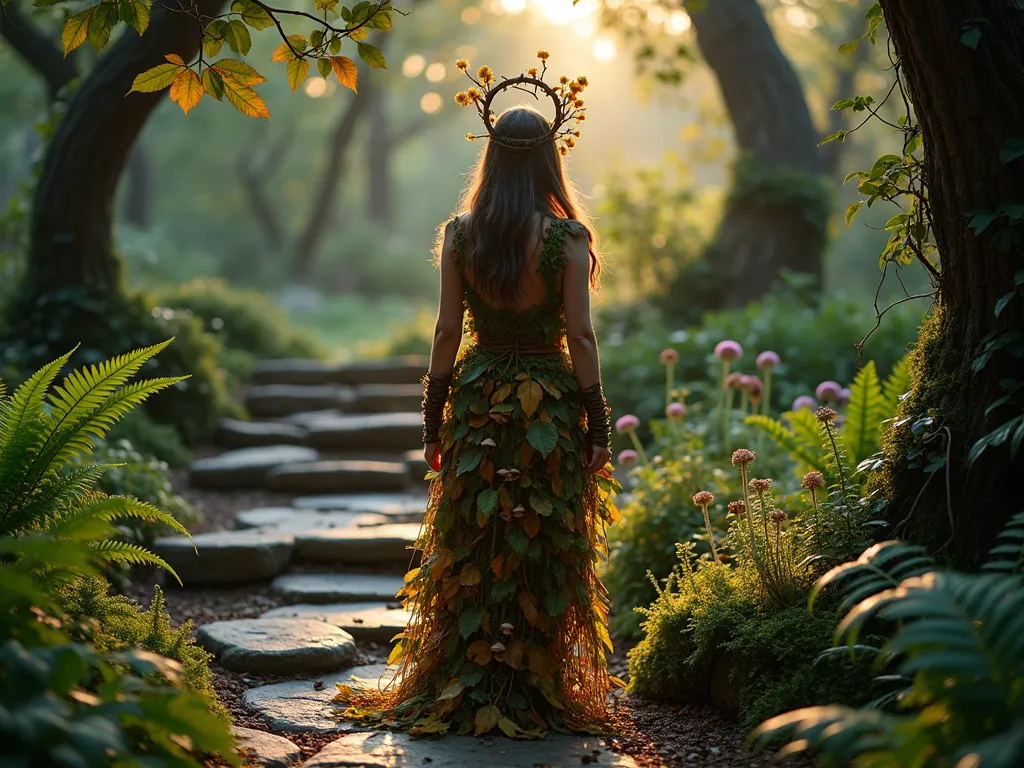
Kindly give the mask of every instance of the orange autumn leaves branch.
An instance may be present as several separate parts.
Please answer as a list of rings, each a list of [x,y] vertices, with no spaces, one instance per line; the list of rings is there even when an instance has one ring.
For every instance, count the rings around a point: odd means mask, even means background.
[[[187,113],[207,95],[218,101],[226,100],[246,116],[270,118],[269,109],[253,88],[267,79],[241,58],[223,58],[213,61],[225,45],[238,57],[247,57],[252,45],[251,30],[260,31],[275,26],[283,41],[272,55],[272,62],[285,62],[287,81],[293,92],[308,78],[311,61],[316,61],[317,71],[325,80],[333,74],[344,87],[358,91],[358,69],[353,59],[341,54],[343,42],[355,43],[359,57],[372,68],[387,68],[385,57],[379,49],[366,41],[369,30],[391,31],[393,9],[390,0],[363,0],[349,7],[336,0],[313,0],[313,12],[272,7],[259,0],[233,0],[229,12],[215,18],[197,17],[195,21],[203,26],[202,51],[195,62],[187,63],[177,54],[166,54],[166,61],[138,74],[129,92],[153,93],[169,88],[169,97]],[[61,37],[65,55],[88,41],[97,51],[106,45],[114,28],[123,21],[141,35],[149,28],[153,0],[101,0],[95,4],[66,18]],[[286,34],[280,18],[286,16],[309,20],[317,26],[307,34]],[[35,0],[35,6],[55,6],[61,0]]]

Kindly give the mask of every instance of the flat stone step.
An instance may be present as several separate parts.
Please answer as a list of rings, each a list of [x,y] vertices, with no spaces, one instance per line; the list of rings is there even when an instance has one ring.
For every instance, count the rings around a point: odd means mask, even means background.
[[[260,768],[290,768],[301,760],[302,754],[300,749],[292,742],[282,737],[263,731],[233,726],[232,732],[238,744],[244,765]]]
[[[254,367],[251,378],[254,383],[264,385],[282,384],[287,385],[319,385],[336,383],[334,378],[340,367],[337,363],[313,359],[279,359],[258,361]]]
[[[362,492],[395,491],[404,489],[410,480],[406,464],[396,462],[342,461],[322,461],[287,465],[276,468],[267,474],[266,483],[267,490],[298,494],[344,492]]]
[[[298,445],[303,446],[309,444],[309,433],[305,428],[287,423],[266,421],[254,422],[223,418],[219,422],[214,438],[217,445],[231,449],[263,446],[286,445]]]
[[[412,384],[368,384],[360,385],[355,388],[355,401],[354,410],[360,413],[416,412],[421,406],[424,386],[420,383]]]
[[[426,495],[404,494],[369,494],[330,494],[298,497],[291,502],[298,509],[340,510],[380,514],[388,516],[399,516],[411,514],[422,514],[428,502]]]
[[[315,424],[323,422],[326,419],[332,419],[340,417],[343,415],[342,411],[335,408],[324,409],[300,412],[274,420],[276,421],[300,427],[307,430]]]
[[[222,621],[201,625],[196,632],[196,642],[215,656],[219,664],[230,671],[262,675],[313,675],[341,670],[351,666],[357,655],[355,641],[351,635],[338,627],[312,618],[260,618]]]
[[[382,602],[370,603],[340,603],[321,605],[304,604],[283,606],[271,610],[263,614],[263,618],[307,618],[322,621],[342,629],[352,635],[358,644],[366,643],[389,644],[394,636],[404,630],[410,618],[411,614],[403,609]]]
[[[189,471],[190,483],[197,488],[220,489],[249,489],[262,487],[269,472],[277,467],[289,464],[316,461],[320,456],[314,448],[292,445],[274,445],[231,450],[214,457],[199,459],[191,463]]]
[[[421,446],[423,423],[421,413],[416,412],[357,415],[326,416],[317,420],[312,420],[308,427],[312,445],[318,449],[326,452],[383,451],[403,452]]]
[[[343,365],[317,360],[295,359],[261,361],[256,364],[252,376],[253,382],[263,385],[280,384],[284,385],[371,384],[418,384],[427,371],[429,358],[425,356],[405,356]]]
[[[454,735],[441,739],[416,738],[402,732],[369,731],[343,735],[303,764],[303,768],[404,768],[427,765],[433,768],[566,768],[592,763],[603,768],[636,768],[637,764],[631,757],[615,753],[608,748],[604,740],[594,737],[566,736],[550,736],[542,740],[516,741],[502,737],[489,739]]]
[[[153,544],[152,551],[164,559],[175,571],[185,586],[197,585],[234,584],[270,580],[285,569],[294,549],[294,537],[282,530],[264,529],[221,531],[196,534],[191,539],[181,536],[159,538]]]
[[[380,565],[388,564],[406,565],[414,555],[410,548],[418,536],[420,528],[419,524],[391,524],[360,528],[310,530],[297,533],[295,537],[295,553],[298,558],[312,561],[341,563],[347,565],[367,564]]]
[[[285,602],[291,604],[311,603],[316,604],[325,604],[349,602],[394,601],[398,592],[404,585],[404,577],[387,574],[348,574],[344,573],[320,574],[294,573],[278,576],[271,584],[271,590]]]
[[[336,674],[326,675],[319,679],[294,680],[248,689],[243,694],[243,702],[248,709],[258,714],[268,726],[276,731],[301,734],[309,732],[328,733],[355,728],[354,724],[339,722],[342,707],[332,699],[338,693],[336,685],[350,683],[354,677],[363,680],[377,680],[386,679],[388,671],[384,664],[355,667]],[[367,764],[360,762],[352,765],[363,766]]]
[[[323,385],[317,386],[301,385],[273,384],[253,386],[246,392],[245,406],[252,417],[263,418],[284,417],[298,413],[326,409],[347,409],[357,401],[354,391],[351,387],[336,385]]]
[[[374,514],[343,511],[304,510],[286,507],[266,507],[240,511],[235,518],[235,524],[237,529],[271,528],[292,534],[305,531],[355,528],[388,524],[391,520],[387,516]]]

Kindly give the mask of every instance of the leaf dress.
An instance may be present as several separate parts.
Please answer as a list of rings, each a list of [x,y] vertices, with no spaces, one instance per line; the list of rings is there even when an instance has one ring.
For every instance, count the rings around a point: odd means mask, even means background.
[[[465,279],[466,330],[473,342],[463,345],[454,370],[441,432],[441,468],[431,480],[423,527],[415,546],[419,566],[408,572],[401,595],[412,617],[388,660],[398,668],[393,681],[380,687],[339,687],[338,700],[350,703],[343,716],[422,734],[502,732],[511,737],[540,737],[547,731],[604,731],[610,682],[605,655],[612,646],[607,627],[608,601],[596,569],[606,552],[605,526],[617,520],[613,499],[618,486],[608,473],[586,473],[586,417],[565,342],[565,312],[558,287],[565,264],[564,238],[578,223],[557,218],[548,226],[537,267],[547,295],[542,304],[522,311],[489,306]],[[453,219],[454,261],[465,274],[466,235],[458,218]]]

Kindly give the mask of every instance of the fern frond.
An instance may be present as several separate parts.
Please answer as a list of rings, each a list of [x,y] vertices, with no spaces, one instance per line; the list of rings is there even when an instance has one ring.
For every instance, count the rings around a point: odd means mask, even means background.
[[[886,401],[873,361],[868,361],[866,365],[859,371],[851,387],[851,394],[846,414],[846,421],[842,431],[845,446],[852,466],[857,466],[866,458],[878,450],[882,422],[887,416]]]
[[[11,510],[9,515],[0,524],[0,534],[36,529],[45,529],[50,521],[56,519],[55,510],[73,509],[93,492],[96,484],[105,472],[120,465],[114,464],[95,464],[79,468],[69,472],[55,473],[49,480],[45,478],[35,494],[23,504]]]
[[[181,581],[177,574],[171,566],[159,556],[138,545],[123,541],[106,539],[93,544],[92,548],[95,554],[101,559],[108,562],[121,562],[133,565],[148,565],[157,566],[165,570],[173,576],[181,586]]]
[[[744,423],[762,430],[781,448],[787,452],[797,463],[809,469],[831,474],[823,458],[818,453],[818,447],[816,443],[810,445],[781,422],[761,415],[754,415],[746,418]],[[788,418],[794,412],[789,412],[783,415]]]
[[[166,525],[179,534],[189,536],[187,529],[171,515],[135,498],[127,496],[100,496],[88,504],[69,511],[65,520],[57,522],[51,530],[61,536],[62,526],[73,521],[98,520],[107,523],[113,523],[119,520],[134,519]]]
[[[875,544],[868,548],[855,560],[834,567],[820,577],[812,586],[809,597],[809,608],[812,612],[818,596],[823,589],[831,584],[846,583],[841,609],[846,611],[861,601],[888,588],[895,587],[905,578],[923,574],[935,568],[935,562],[927,554],[925,548],[895,540],[890,540]]]
[[[891,418],[902,396],[910,390],[911,382],[907,356],[904,356],[894,367],[889,376],[883,384],[883,394],[886,402],[887,418]]]
[[[1013,516],[1008,522],[998,537],[996,545],[990,550],[989,559],[981,568],[984,570],[1006,573],[1015,573],[1020,571],[1024,565],[1024,511]]]

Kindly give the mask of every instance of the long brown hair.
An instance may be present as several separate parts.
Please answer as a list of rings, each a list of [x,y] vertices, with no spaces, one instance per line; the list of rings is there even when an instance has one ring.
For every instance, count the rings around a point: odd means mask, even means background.
[[[590,276],[591,288],[597,288],[601,267],[590,217],[578,199],[578,192],[566,175],[562,158],[553,141],[544,142],[528,150],[513,149],[489,140],[475,167],[472,181],[463,195],[459,210],[472,213],[466,234],[470,247],[467,254],[467,271],[473,275],[474,284],[482,294],[507,300],[518,296],[521,290],[521,275],[527,264],[527,250],[535,215],[539,214],[538,240],[542,240],[544,219],[548,217],[574,219],[587,227],[591,261]],[[503,111],[494,125],[495,133],[501,138],[530,139],[545,135],[550,125],[540,112],[528,106],[516,106]]]

